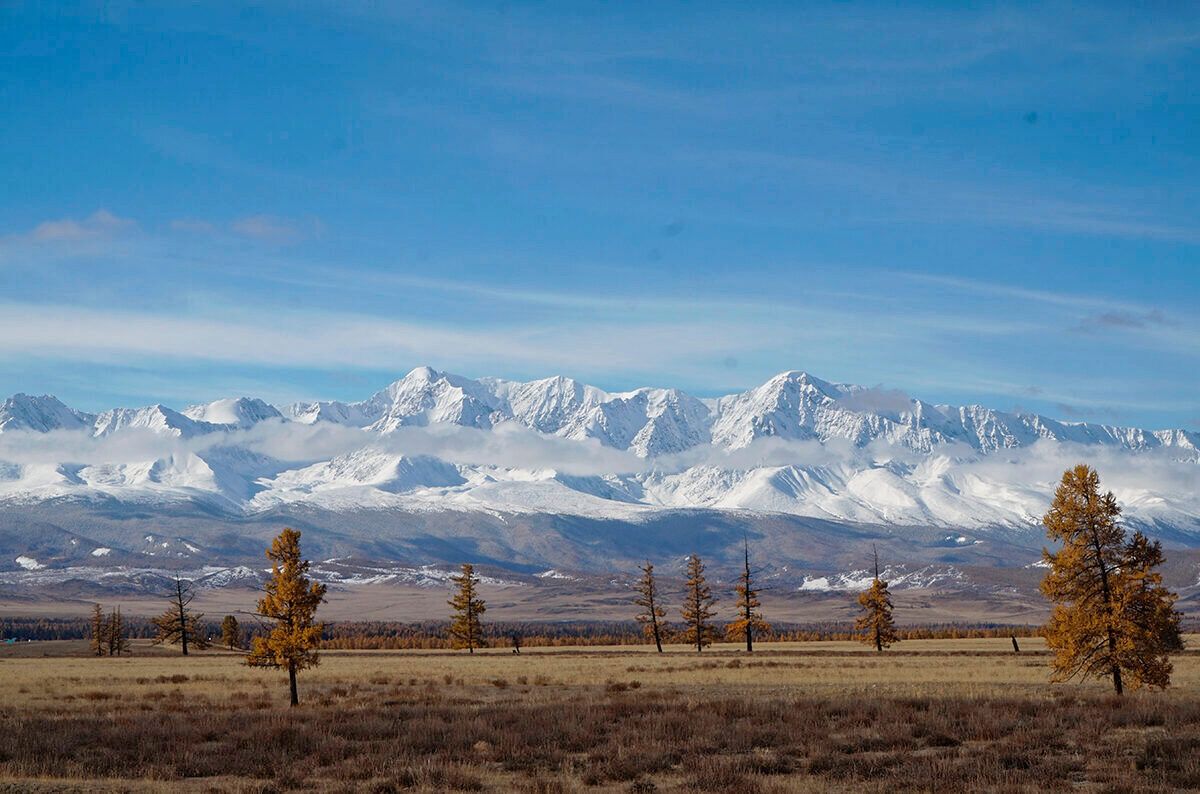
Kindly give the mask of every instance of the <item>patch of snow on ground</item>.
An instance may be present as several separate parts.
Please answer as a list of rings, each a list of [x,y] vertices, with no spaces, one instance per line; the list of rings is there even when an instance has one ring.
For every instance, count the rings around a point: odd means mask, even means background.
[[[95,549],[90,554],[95,557],[102,557],[111,554],[112,550],[111,548],[104,547],[100,547]]]
[[[554,569],[551,569],[535,575],[539,578],[548,579],[576,580],[577,578],[558,571]]]
[[[836,591],[865,590],[870,586],[874,576],[865,570],[820,577],[805,577],[799,588],[802,591]]]
[[[902,569],[887,569],[881,572],[880,578],[893,589],[924,589],[951,582],[959,581],[963,578],[961,571],[952,567],[944,568],[932,566],[927,566],[918,570],[909,572]],[[812,592],[862,591],[869,588],[874,578],[872,572],[865,570],[858,570],[817,577],[806,576],[797,590]]]
[[[212,566],[205,566],[202,570],[204,574],[199,583],[204,588],[217,588],[227,586],[235,582],[245,580],[258,580],[258,574],[252,569],[245,566],[239,566],[231,568],[224,568]]]
[[[27,556],[19,556],[15,558],[16,564],[27,570],[36,570],[43,569],[46,567],[35,559]]]

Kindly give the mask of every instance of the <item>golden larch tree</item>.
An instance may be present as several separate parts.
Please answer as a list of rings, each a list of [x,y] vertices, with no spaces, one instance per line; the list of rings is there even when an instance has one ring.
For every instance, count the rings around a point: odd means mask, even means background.
[[[475,575],[473,565],[463,563],[460,575],[451,577],[451,581],[456,585],[457,591],[447,603],[453,608],[454,614],[449,631],[453,647],[457,649],[466,648],[472,655],[475,648],[483,646],[483,635],[480,617],[486,610],[486,603],[479,598],[477,589],[479,580]]]
[[[686,589],[681,612],[684,627],[681,637],[688,645],[694,645],[699,653],[715,639],[717,632],[711,621],[715,614],[713,607],[717,600],[712,594],[704,575],[705,566],[697,555],[691,554],[688,560]]]
[[[251,666],[287,669],[289,677],[290,705],[298,706],[297,671],[318,665],[319,660],[317,648],[324,628],[323,624],[314,622],[317,607],[325,600],[326,586],[312,581],[306,576],[311,562],[302,558],[300,547],[301,532],[286,527],[274,540],[266,555],[272,561],[272,575],[265,587],[265,596],[258,601],[257,615],[275,623],[266,636],[255,636],[246,663]]]
[[[1185,650],[1180,625],[1182,616],[1174,607],[1177,596],[1163,587],[1161,575],[1156,570],[1164,561],[1161,544],[1151,541],[1144,534],[1135,531],[1126,545],[1126,559],[1123,571],[1126,575],[1125,612],[1133,624],[1158,634],[1161,652],[1170,653]]]
[[[1042,551],[1050,570],[1040,585],[1044,595],[1056,604],[1046,629],[1047,642],[1053,652],[1054,681],[1093,676],[1110,677],[1116,694],[1145,685],[1166,688],[1172,669],[1168,653],[1181,647],[1178,613],[1174,609],[1176,595],[1165,588],[1156,569],[1163,561],[1161,546],[1136,531],[1127,541],[1119,519],[1121,511],[1112,492],[1101,493],[1098,472],[1082,463],[1064,472],[1052,503],[1043,520],[1049,538],[1062,544],[1059,552]]]
[[[243,632],[239,623],[234,615],[225,615],[221,624],[221,643],[226,646],[229,650],[234,650],[242,647],[243,639]]]
[[[855,629],[863,633],[859,637],[865,642],[872,645],[880,652],[899,640],[895,628],[893,618],[893,605],[886,581],[880,578],[877,552],[874,552],[874,576],[870,587],[859,595],[858,602],[864,613],[855,621]]]
[[[643,609],[636,617],[637,622],[642,625],[644,635],[653,640],[659,653],[663,653],[662,639],[666,629],[666,625],[663,621],[667,613],[661,601],[654,576],[654,566],[648,560],[640,569],[643,574],[637,585],[637,595],[634,600],[635,604]]]
[[[761,605],[758,595],[758,590],[754,587],[748,549],[748,540],[744,545],[744,566],[735,587],[736,599],[736,619],[726,626],[726,639],[732,641],[745,640],[747,652],[752,652],[754,636],[770,632],[771,627],[763,618],[759,609]]]
[[[188,606],[195,597],[191,582],[176,577],[172,589],[167,610],[161,615],[153,619],[158,632],[153,644],[181,644],[182,655],[189,655],[189,647],[202,650],[209,646],[201,621],[204,615],[193,612]]]

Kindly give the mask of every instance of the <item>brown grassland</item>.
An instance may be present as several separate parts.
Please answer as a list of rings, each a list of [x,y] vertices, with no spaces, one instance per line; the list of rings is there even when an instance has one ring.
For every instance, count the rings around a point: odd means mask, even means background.
[[[519,657],[506,648],[474,653],[438,651],[325,651],[319,668],[301,673],[301,707],[287,708],[286,675],[240,666],[238,655],[213,649],[184,658],[138,640],[127,659],[88,658],[83,642],[49,642],[0,647],[0,790],[360,791],[441,790],[547,792],[1003,790],[1167,791],[1200,787],[1200,652],[1177,654],[1172,688],[1114,698],[1104,682],[1051,685],[1045,646],[1029,637],[1015,655],[1008,639],[904,641],[881,655],[857,643],[773,643],[750,655],[723,644],[698,655],[676,645],[660,656],[647,647],[526,649]]]

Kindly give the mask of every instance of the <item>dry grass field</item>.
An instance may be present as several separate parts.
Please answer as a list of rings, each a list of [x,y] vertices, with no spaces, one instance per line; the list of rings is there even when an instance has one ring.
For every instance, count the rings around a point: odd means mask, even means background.
[[[365,791],[436,790],[552,792],[998,790],[1168,791],[1200,787],[1200,652],[1178,655],[1173,688],[1115,699],[1101,683],[1049,685],[1046,653],[1038,640],[1024,639],[1019,656],[1002,640],[907,641],[880,655],[853,643],[771,644],[750,655],[723,644],[699,655],[675,646],[661,656],[646,648],[491,650],[478,654],[408,651],[325,652],[319,668],[301,673],[301,707],[287,708],[285,675],[243,667],[235,654],[212,650],[186,658],[137,642],[134,656],[111,660],[83,657],[84,643],[38,643],[0,647],[0,790]]]

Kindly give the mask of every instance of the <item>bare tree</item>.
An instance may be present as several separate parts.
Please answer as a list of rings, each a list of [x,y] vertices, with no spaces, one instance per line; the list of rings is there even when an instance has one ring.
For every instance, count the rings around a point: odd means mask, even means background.
[[[107,652],[110,657],[120,656],[129,650],[128,631],[122,617],[119,605],[110,615],[105,630],[105,636],[107,647]]]
[[[201,650],[207,648],[209,644],[200,623],[204,615],[194,613],[188,606],[195,597],[191,582],[176,577],[168,609],[153,621],[159,631],[154,644],[165,643],[180,644],[184,655],[188,655],[190,646]]]
[[[90,649],[95,656],[104,656],[107,651],[107,624],[100,604],[95,604],[91,618],[90,633]]]
[[[666,615],[666,610],[659,597],[652,565],[648,560],[645,565],[639,567],[643,574],[636,589],[638,594],[633,602],[644,610],[636,616],[636,620],[643,626],[644,633],[653,639],[659,653],[663,653],[662,638],[666,625],[660,622]]]
[[[764,621],[759,608],[761,604],[758,598],[758,590],[754,585],[748,549],[748,540],[744,540],[744,567],[735,589],[737,600],[736,604],[737,618],[726,626],[726,635],[729,640],[745,639],[747,653],[753,651],[753,639],[756,633],[760,635],[770,631],[770,625]]]

